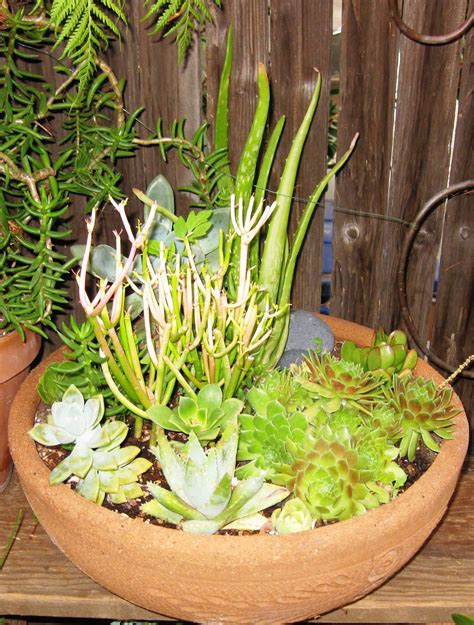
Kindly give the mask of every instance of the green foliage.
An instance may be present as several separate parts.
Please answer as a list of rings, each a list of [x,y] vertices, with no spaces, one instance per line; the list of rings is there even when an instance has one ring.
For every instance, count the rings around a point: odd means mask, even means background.
[[[106,47],[112,38],[119,37],[120,32],[116,22],[128,23],[123,9],[123,0],[116,1],[112,0],[53,0],[50,13],[51,19],[55,26],[56,41],[55,48],[64,42],[61,58],[70,58],[79,68],[78,76],[80,84],[80,90],[84,89],[94,74],[96,67],[97,53]]]
[[[452,405],[452,390],[448,388],[438,391],[433,380],[426,380],[422,378],[409,375],[403,377],[395,376],[392,388],[386,390],[386,396],[390,406],[401,419],[401,430],[397,438],[400,439],[400,456],[406,456],[411,462],[414,458],[418,444],[421,438],[427,447],[435,452],[439,452],[439,446],[432,434],[444,439],[453,438],[453,419],[460,411]]]
[[[247,399],[252,410],[250,414],[242,414],[240,418],[241,430],[237,457],[239,461],[252,461],[240,468],[237,473],[239,476],[262,475],[271,480],[275,478],[275,467],[281,464],[291,463],[292,457],[288,447],[288,441],[292,441],[299,446],[305,439],[309,421],[304,413],[296,409],[290,412],[279,402],[261,388],[251,388],[248,393]]]
[[[133,155],[134,126],[138,112],[125,120],[121,108],[121,88],[110,70],[104,65],[102,70],[96,70],[86,87],[82,86],[80,72],[84,65],[72,70],[59,64],[56,70],[57,85],[47,82],[41,73],[45,70],[44,59],[53,45],[47,13],[27,15],[20,11],[14,14],[4,13],[5,27],[0,30],[0,106],[3,113],[0,138],[0,330],[22,332],[25,326],[44,335],[44,326],[54,327],[50,318],[67,304],[62,283],[72,263],[57,248],[70,235],[63,225],[73,195],[86,196],[86,209],[100,204],[109,193],[120,194],[117,184],[120,177],[114,168],[117,158]],[[25,69],[25,60],[38,69],[36,74]]]
[[[272,529],[278,534],[282,535],[290,533],[312,529],[314,522],[311,513],[305,504],[301,499],[294,497],[285,502],[282,508],[277,508],[272,514],[271,520],[272,524]]]
[[[314,437],[309,435],[299,447],[290,441],[288,446],[293,458],[292,465],[281,466],[278,482],[284,484],[306,504],[314,520],[343,520],[363,513],[389,501],[406,479],[405,473],[393,461],[399,452],[396,447],[388,445],[382,433],[376,432],[367,429],[352,437],[347,430],[341,429],[334,431],[328,427],[318,429]]]
[[[156,405],[147,410],[147,417],[162,428],[187,434],[194,433],[200,441],[208,441],[216,439],[222,429],[240,413],[243,407],[243,402],[235,398],[223,399],[222,391],[217,384],[207,384],[200,389],[195,399],[181,395],[177,409],[171,410],[168,406]]]
[[[99,347],[91,323],[87,320],[81,324],[77,323],[72,316],[68,325],[62,323],[62,332],[57,331],[61,339],[67,348],[65,355],[66,359],[49,365],[41,377],[37,387],[38,392],[42,400],[48,405],[60,400],[67,388],[72,385],[76,386],[86,399],[95,395],[104,395],[105,413],[108,416],[126,412],[125,408],[117,401],[107,385],[101,366],[104,359],[99,355]]]
[[[341,348],[341,359],[361,365],[365,371],[373,371],[385,375],[389,380],[394,373],[405,375],[416,366],[417,360],[417,354],[415,349],[409,350],[407,344],[407,337],[401,330],[397,330],[387,335],[382,328],[375,333],[371,347],[357,347],[352,341],[348,340],[344,341]]]
[[[206,22],[212,22],[212,17],[209,8],[213,1],[217,7],[221,7],[221,0],[187,0],[145,0],[146,5],[153,4],[144,18],[155,17],[156,21],[153,31],[155,33],[163,30],[165,36],[175,35],[177,39],[179,60],[183,59],[191,43],[193,32],[198,31],[203,27]]]
[[[152,463],[137,456],[141,450],[135,446],[120,447],[128,432],[128,425],[119,421],[108,421],[102,426],[101,422],[104,412],[103,396],[97,396],[85,401],[81,392],[75,386],[70,386],[65,392],[61,401],[53,403],[47,423],[36,424],[29,432],[31,438],[44,446],[73,445],[71,453],[54,468],[50,475],[50,484],[57,484],[63,482],[73,475],[79,478],[76,489],[82,496],[101,505],[107,494],[113,503],[123,503],[128,499],[137,498],[144,494],[137,482],[140,474],[148,470]]]
[[[219,442],[206,453],[202,448],[195,434],[191,432],[188,443],[181,454],[174,451],[163,430],[158,430],[158,446],[151,450],[156,454],[171,492],[153,483],[148,483],[148,488],[154,499],[142,505],[141,510],[145,513],[176,524],[180,523],[184,530],[196,533],[212,533],[238,520],[240,527],[249,527],[255,530],[255,515],[264,508],[275,505],[287,497],[288,491],[284,488],[269,484],[264,484],[262,478],[249,478],[234,485],[233,481],[239,432],[237,418],[226,425]],[[256,520],[261,527],[265,522],[265,518],[258,515]]]
[[[383,380],[374,376],[369,372],[365,372],[359,364],[337,359],[333,356],[326,353],[321,356],[314,352],[305,358],[303,365],[299,368],[301,373],[299,377],[302,386],[322,402],[323,407],[326,412],[336,412],[344,404],[352,405],[357,409],[364,409],[364,405],[376,404],[383,396]]]

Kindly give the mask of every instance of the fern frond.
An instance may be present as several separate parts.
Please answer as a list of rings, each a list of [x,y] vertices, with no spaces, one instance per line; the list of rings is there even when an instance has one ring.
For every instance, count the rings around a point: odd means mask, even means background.
[[[189,48],[194,33],[202,29],[206,22],[212,22],[212,15],[209,7],[214,3],[217,7],[221,7],[221,0],[155,0],[145,0],[146,5],[152,4],[147,13],[145,19],[152,17],[156,20],[154,28],[152,32],[155,33],[162,31],[164,36],[175,35],[178,46],[178,57],[180,61],[184,58]]]
[[[57,37],[55,48],[64,41],[65,45],[61,58],[70,57],[76,65],[80,65],[79,80],[80,91],[84,89],[94,72],[97,54],[102,49],[106,48],[110,40],[120,36],[119,23],[128,23],[123,9],[123,0],[53,0],[51,8],[51,18],[56,27]]]

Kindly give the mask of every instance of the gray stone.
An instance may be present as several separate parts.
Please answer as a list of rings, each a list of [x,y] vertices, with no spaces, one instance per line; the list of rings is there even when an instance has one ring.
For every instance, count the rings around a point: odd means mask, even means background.
[[[317,349],[321,351],[332,351],[334,347],[334,336],[328,325],[318,317],[309,312],[301,310],[295,310],[291,312],[290,319],[288,341],[284,352],[278,364],[280,368],[287,367],[293,363],[297,363],[301,362],[303,356],[309,349]]]

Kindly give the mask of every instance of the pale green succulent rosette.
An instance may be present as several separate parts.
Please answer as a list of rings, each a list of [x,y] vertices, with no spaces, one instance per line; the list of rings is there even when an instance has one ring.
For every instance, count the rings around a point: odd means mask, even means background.
[[[395,376],[392,390],[385,392],[390,406],[401,419],[401,432],[397,437],[400,441],[400,456],[406,456],[411,462],[415,457],[417,447],[421,437],[427,447],[438,454],[439,446],[433,437],[432,433],[444,439],[449,439],[453,437],[453,419],[460,411],[452,405],[452,391],[448,388],[438,391],[434,381],[408,375],[403,377]]]
[[[287,497],[289,493],[286,488],[264,483],[263,478],[250,478],[239,482],[234,476],[239,431],[237,419],[235,417],[225,428],[218,443],[205,452],[194,432],[190,434],[188,443],[180,453],[175,451],[163,430],[158,430],[157,447],[152,448],[159,461],[162,471],[171,490],[167,490],[154,483],[148,483],[148,490],[155,498],[141,505],[141,509],[143,513],[159,518],[164,521],[180,525],[185,531],[211,534],[231,524],[237,529],[257,529],[266,523],[265,516],[257,514],[263,509],[275,505]]]
[[[314,528],[314,522],[311,513],[303,501],[296,497],[285,502],[282,508],[279,508],[274,511],[271,518],[272,528],[276,533],[281,535],[308,530]]]
[[[181,432],[190,435],[192,431],[200,441],[208,441],[216,439],[222,429],[241,412],[244,403],[240,400],[235,398],[223,399],[223,393],[218,384],[207,384],[200,390],[195,398],[182,396],[179,401],[178,407],[174,410],[162,405],[155,405],[147,410],[147,416],[150,420],[164,429]]]
[[[77,492],[86,498],[101,505],[107,494],[113,503],[124,503],[129,499],[134,499],[145,495],[138,483],[139,476],[151,467],[151,462],[142,458],[135,458],[140,452],[139,447],[131,446],[120,448],[128,433],[128,426],[120,421],[108,421],[103,425],[99,424],[104,414],[103,396],[99,395],[85,401],[81,392],[72,384],[64,393],[62,401],[53,403],[47,423],[35,425],[29,432],[30,437],[38,443],[48,446],[73,445],[72,452],[51,471],[50,484],[60,484],[72,476],[79,478],[76,487]]]

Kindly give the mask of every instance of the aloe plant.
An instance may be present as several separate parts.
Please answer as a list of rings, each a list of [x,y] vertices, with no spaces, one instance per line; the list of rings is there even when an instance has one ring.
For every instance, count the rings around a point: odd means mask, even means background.
[[[141,505],[142,512],[176,524],[180,524],[184,530],[196,533],[213,533],[238,521],[238,527],[254,529],[267,523],[265,517],[257,514],[262,510],[277,504],[288,496],[286,488],[264,483],[262,478],[250,478],[234,484],[234,477],[239,427],[235,417],[225,428],[218,443],[206,453],[202,448],[196,435],[192,431],[184,451],[180,453],[175,452],[162,429],[158,430],[158,445],[151,449],[156,455],[171,492],[156,484],[148,483],[148,490],[155,498]]]
[[[261,63],[258,68],[258,98],[255,113],[235,175],[231,176],[228,153],[228,119],[229,93],[232,65],[233,34],[230,28],[217,101],[215,136],[215,149],[206,157],[204,144],[186,140],[183,134],[184,122],[175,122],[174,127],[180,129],[175,137],[151,137],[145,144],[160,146],[164,154],[170,149],[177,149],[180,155],[186,154],[182,161],[192,172],[196,179],[207,181],[207,192],[195,185],[185,190],[197,192],[201,201],[208,208],[229,210],[229,198],[233,194],[247,206],[253,194],[257,205],[263,200],[285,122],[284,115],[278,121],[265,142],[271,101],[269,80],[265,68]],[[270,338],[261,349],[258,358],[268,368],[274,367],[281,357],[288,337],[289,307],[296,262],[303,245],[312,216],[329,182],[348,160],[355,146],[357,134],[345,153],[341,156],[323,179],[317,183],[303,211],[294,235],[290,240],[288,228],[298,169],[302,158],[303,150],[319,100],[322,78],[318,75],[309,105],[287,155],[276,193],[276,209],[270,221],[263,242],[259,233],[252,241],[249,250],[249,255],[252,279],[268,294],[273,305],[284,312],[275,324]],[[226,277],[226,286],[229,293],[235,293],[240,260],[238,243],[233,246],[230,262],[231,268]],[[222,212],[215,212],[215,218],[222,218]],[[195,133],[201,138],[204,128]]]

